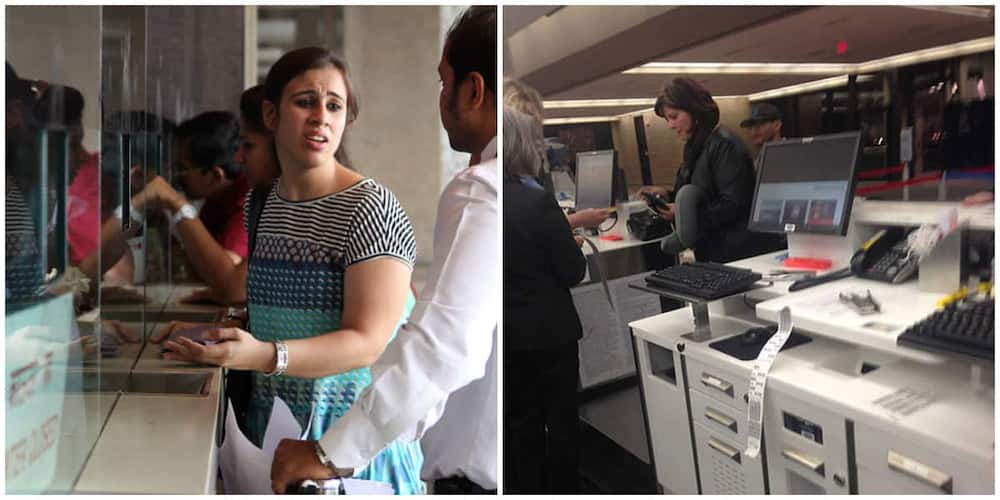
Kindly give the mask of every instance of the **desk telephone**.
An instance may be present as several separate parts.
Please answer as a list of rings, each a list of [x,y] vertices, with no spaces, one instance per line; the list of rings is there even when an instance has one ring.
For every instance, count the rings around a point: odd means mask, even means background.
[[[798,280],[789,287],[789,291],[796,291],[843,278],[853,276],[896,284],[902,283],[914,276],[918,268],[918,259],[916,255],[911,255],[908,249],[907,235],[913,230],[901,227],[891,227],[879,231],[862,246],[851,259],[849,267],[820,276]]]
[[[907,235],[912,231],[899,227],[895,227],[881,230],[863,247],[858,276],[864,278],[896,284],[904,282],[909,279],[918,271],[918,259],[916,255],[909,252],[908,247]]]

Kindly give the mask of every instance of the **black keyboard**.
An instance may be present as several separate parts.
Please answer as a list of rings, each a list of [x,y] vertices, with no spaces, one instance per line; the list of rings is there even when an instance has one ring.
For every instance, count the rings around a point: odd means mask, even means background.
[[[994,299],[979,301],[974,299],[954,301],[929,317],[910,327],[897,338],[897,344],[927,350],[953,352],[990,360],[994,360]]]
[[[712,300],[749,290],[755,282],[761,279],[761,275],[745,269],[714,263],[695,262],[666,268],[656,272],[646,277],[646,282],[651,286],[706,300]]]

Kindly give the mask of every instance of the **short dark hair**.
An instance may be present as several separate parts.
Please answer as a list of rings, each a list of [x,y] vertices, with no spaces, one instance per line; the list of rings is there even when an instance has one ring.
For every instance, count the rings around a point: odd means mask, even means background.
[[[200,114],[180,124],[176,131],[178,141],[185,141],[190,154],[191,162],[203,170],[207,170],[217,166],[222,168],[227,178],[234,179],[240,175],[242,170],[240,165],[234,161],[234,157],[239,147],[239,122],[233,113],[226,111],[209,111]]]
[[[258,133],[271,135],[271,133],[264,122],[262,103],[265,97],[264,89],[264,85],[256,85],[244,91],[240,100],[240,115],[246,128],[251,131]]]
[[[693,120],[694,130],[692,137],[696,141],[707,137],[719,122],[720,114],[719,109],[710,92],[692,78],[673,78],[664,88],[656,103],[655,111],[657,116],[665,117],[662,107],[667,106],[685,111],[691,114]]]
[[[496,95],[497,66],[496,59],[496,17],[497,11],[495,6],[471,6],[459,17],[447,33],[444,57],[455,73],[454,84],[455,89],[472,72],[478,73],[483,77],[486,87]]]
[[[339,70],[344,80],[347,92],[347,124],[353,123],[359,112],[358,98],[351,84],[348,66],[343,58],[327,49],[319,47],[306,47],[293,50],[285,54],[274,63],[268,72],[264,85],[265,98],[278,107],[282,93],[289,82],[299,75],[309,70],[333,67]]]

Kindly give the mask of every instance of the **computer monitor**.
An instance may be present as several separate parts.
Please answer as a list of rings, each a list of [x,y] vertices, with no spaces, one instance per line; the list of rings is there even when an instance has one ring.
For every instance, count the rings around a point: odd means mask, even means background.
[[[749,230],[761,232],[801,232],[834,235],[846,235],[853,198],[855,171],[860,149],[860,131],[812,137],[791,139],[764,144],[749,225]]]
[[[596,208],[606,208],[613,205],[613,185],[614,169],[616,161],[614,150],[604,150],[600,151],[584,152],[577,153],[576,176],[576,188],[575,209]]]

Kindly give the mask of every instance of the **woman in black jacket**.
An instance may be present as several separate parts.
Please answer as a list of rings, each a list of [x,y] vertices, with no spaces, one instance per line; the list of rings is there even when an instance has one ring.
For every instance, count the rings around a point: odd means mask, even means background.
[[[541,139],[541,123],[511,108],[504,108],[504,201],[503,206],[504,284],[504,489],[510,493],[573,493],[577,490],[579,451],[577,442],[578,422],[576,396],[578,385],[578,340],[583,334],[569,289],[585,276],[586,261],[556,200],[534,178],[539,160],[538,146]]]
[[[752,157],[741,140],[732,132],[719,124],[719,109],[710,93],[693,79],[677,77],[667,84],[656,102],[655,113],[666,120],[684,143],[683,163],[676,175],[673,192],[688,184],[696,184],[706,193],[706,200],[700,207],[698,219],[699,236],[694,249],[698,261],[728,262],[775,250],[780,243],[771,238],[748,231],[747,226],[754,193],[755,177]],[[641,190],[667,195],[663,187],[644,186]],[[674,216],[672,203],[667,210],[658,210],[663,217],[672,220]]]

